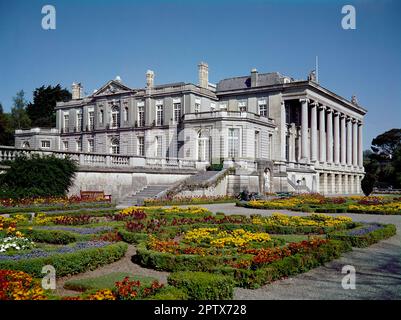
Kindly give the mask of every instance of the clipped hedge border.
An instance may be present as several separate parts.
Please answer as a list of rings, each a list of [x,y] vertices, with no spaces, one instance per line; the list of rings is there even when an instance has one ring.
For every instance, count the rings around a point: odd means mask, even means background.
[[[55,254],[49,257],[37,258],[14,261],[10,260],[0,261],[0,269],[18,270],[23,271],[35,277],[43,277],[42,270],[43,266],[47,265],[51,265],[55,268],[57,277],[60,277],[84,272],[88,270],[93,270],[103,265],[111,263],[120,259],[124,256],[128,246],[124,243],[118,242],[99,248],[94,248],[84,249],[76,252],[63,254]]]
[[[98,203],[79,204],[73,205],[45,205],[39,206],[31,205],[33,206],[10,207],[0,207],[0,214],[17,213],[29,212],[54,211],[64,211],[82,209],[88,208],[86,209],[106,208],[111,207],[109,208],[115,207],[115,203],[103,202]]]
[[[322,245],[317,249],[307,253],[293,255],[272,263],[264,267],[258,268],[257,270],[241,269],[237,269],[230,267],[217,267],[212,271],[233,277],[237,286],[247,288],[254,289],[285,277],[309,271],[309,270],[332,260],[340,257],[342,253],[353,250],[348,242],[332,240],[327,243]]]
[[[137,244],[148,239],[148,234],[144,233],[136,233],[125,230],[125,228],[119,228],[118,231],[118,233],[121,237],[123,241],[132,244]]]
[[[21,232],[32,241],[36,242],[52,244],[67,244],[75,242],[81,240],[88,239],[88,237],[84,237],[67,231],[61,230],[51,230],[41,229],[43,230],[35,229],[20,229]]]
[[[340,240],[349,243],[353,247],[357,247],[361,248],[363,247],[367,247],[384,239],[390,238],[396,234],[396,226],[393,224],[387,224],[385,225],[381,225],[382,227],[362,235],[349,235],[348,232],[350,231],[334,232],[329,234],[326,236],[330,239]]]
[[[187,300],[189,299],[188,295],[184,290],[171,286],[167,285],[161,289],[155,294],[145,299],[146,300]]]
[[[176,255],[169,253],[158,252],[153,250],[148,250],[145,243],[139,243],[137,247],[137,252],[134,258],[136,262],[143,266],[157,270],[172,271],[210,271],[217,265],[224,265],[226,260],[232,256],[203,256],[186,254]]]
[[[168,278],[168,284],[184,291],[190,300],[229,300],[233,298],[234,284],[234,280],[230,277],[219,274],[215,274],[204,272],[197,272],[186,271],[182,272],[171,273]]]

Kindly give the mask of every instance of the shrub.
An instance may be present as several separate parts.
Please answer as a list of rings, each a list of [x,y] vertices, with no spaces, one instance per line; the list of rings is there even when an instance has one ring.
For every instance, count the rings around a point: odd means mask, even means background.
[[[63,159],[56,158],[55,156],[42,156],[33,154],[29,157],[23,155],[17,157],[14,161],[10,161],[9,168],[4,175],[1,175],[0,185],[2,186],[0,190],[0,198],[15,198],[38,197],[61,196],[65,196],[68,189],[72,186],[74,175],[77,170],[77,166],[75,162],[69,158]]]
[[[373,175],[369,174],[366,174],[364,178],[363,178],[361,182],[361,186],[362,190],[366,196],[368,196],[372,193],[374,185],[376,181],[376,180]]]
[[[171,286],[166,286],[162,288],[157,292],[157,293],[152,296],[149,297],[148,300],[188,300],[188,295],[184,290]]]
[[[186,271],[184,272],[178,272],[170,274],[168,278],[168,284],[183,290],[187,294],[189,299],[194,300],[228,300],[233,298],[234,282],[232,278],[224,275],[207,273],[205,272],[196,272]]]
[[[35,242],[47,243],[52,244],[67,244],[72,243],[78,240],[76,236],[70,232],[59,230],[49,230],[27,229],[23,229],[22,232],[30,239]]]

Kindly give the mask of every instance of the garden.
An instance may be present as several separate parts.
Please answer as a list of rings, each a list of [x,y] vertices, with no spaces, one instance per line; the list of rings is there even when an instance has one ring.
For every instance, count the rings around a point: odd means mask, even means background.
[[[40,299],[75,300],[136,300],[140,299],[175,300],[233,299],[234,287],[257,288],[279,279],[304,272],[337,258],[354,247],[365,247],[392,236],[396,233],[395,225],[387,224],[354,222],[351,218],[344,216],[332,216],[317,212],[295,217],[277,212],[269,216],[255,215],[228,215],[197,206],[179,206],[167,207],[157,206],[135,207],[118,210],[111,204],[100,201],[83,202],[78,199],[54,198],[50,199],[28,199],[1,204],[0,229],[0,300]],[[294,207],[349,205],[360,200],[354,198],[341,203],[336,197],[328,204],[318,202],[320,198],[314,195],[266,202],[252,201],[240,205],[252,207],[269,207],[271,202],[278,206],[273,209],[283,209],[293,203]],[[40,284],[43,275],[42,268],[48,265],[53,266],[64,291],[44,290]],[[119,269],[117,263],[126,258],[135,268],[129,271]],[[109,265],[115,266],[110,272]],[[369,198],[369,203],[377,201]],[[355,204],[362,206],[371,204]]]
[[[298,195],[282,198],[275,198],[268,200],[261,200],[241,201],[237,202],[237,206],[241,206],[246,208],[263,209],[269,209],[288,210],[304,212],[329,213],[359,213],[368,214],[391,215],[401,215],[401,197],[393,196],[360,196],[338,197],[325,197],[319,194],[306,194],[302,195]]]

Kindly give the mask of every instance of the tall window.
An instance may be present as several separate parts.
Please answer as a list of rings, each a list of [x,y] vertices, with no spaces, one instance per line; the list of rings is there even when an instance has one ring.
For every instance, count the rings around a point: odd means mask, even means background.
[[[48,140],[42,140],[41,143],[41,147],[47,149],[51,148],[50,147],[50,141]]]
[[[82,113],[80,112],[78,112],[77,115],[77,131],[82,131],[82,127],[83,123]]]
[[[111,119],[110,128],[118,128],[119,124],[119,108],[117,106],[113,106],[112,109],[111,115]]]
[[[63,150],[68,151],[68,141],[63,141]]]
[[[156,149],[155,156],[161,158],[162,156],[162,136],[156,136]]]
[[[231,158],[235,158],[239,157],[239,129],[231,128],[229,128],[228,135],[228,157]]]
[[[207,161],[209,156],[207,150],[208,152],[208,143],[209,137],[202,134],[202,132],[199,132],[198,135],[198,161]]]
[[[200,99],[197,99],[195,100],[194,113],[199,113],[201,108],[201,103]]]
[[[65,131],[68,131],[69,127],[69,116],[68,114],[64,114],[64,127]]]
[[[124,118],[123,116],[124,122],[126,122],[128,121],[128,107],[125,107],[124,110]]]
[[[163,125],[163,105],[157,105],[156,108],[156,125],[161,126],[159,125]]]
[[[138,141],[137,148],[138,146],[137,150],[137,154],[140,156],[145,156],[145,149],[144,136],[139,136],[137,141]]]
[[[261,158],[260,157],[260,133],[259,131],[255,131],[255,159]]]
[[[76,142],[76,148],[78,152],[81,152],[82,150],[82,141],[81,139],[77,139]]]
[[[174,103],[173,106],[174,118],[174,122],[177,123],[181,120],[181,103]]]
[[[95,152],[94,145],[94,139],[88,139],[88,152],[90,153]]]
[[[211,111],[215,111],[216,107],[216,105],[213,101],[212,103],[211,101],[210,106]]]
[[[102,110],[100,110],[99,115],[99,122],[102,126],[104,122],[104,111]]]
[[[145,125],[144,108],[144,106],[138,106],[138,126],[141,127]]]
[[[94,111],[89,111],[88,114],[88,124],[89,130],[93,130],[94,128]]]
[[[266,100],[261,100],[257,103],[259,104],[259,115],[263,117],[268,117],[268,111],[267,107]]]
[[[110,149],[110,153],[113,154],[118,154],[120,153],[120,149],[119,140],[116,138],[112,138],[111,140]]]

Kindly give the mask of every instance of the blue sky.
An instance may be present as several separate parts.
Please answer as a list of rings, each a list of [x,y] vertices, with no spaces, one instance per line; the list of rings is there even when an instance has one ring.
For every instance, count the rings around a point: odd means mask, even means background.
[[[361,105],[368,109],[364,135],[365,148],[369,148],[372,138],[386,130],[401,126],[401,23],[401,0],[325,1],[265,1],[261,0],[241,1],[213,1],[209,0],[173,1],[72,0],[68,1],[0,0],[0,101],[6,111],[10,110],[13,97],[18,90],[23,89],[29,101],[32,97],[32,91],[38,86],[59,83],[68,89],[73,81],[81,82],[88,94],[119,74],[124,83],[132,87],[144,87],[146,69],[155,70],[155,84],[183,81],[197,83],[197,63],[205,60],[209,65],[209,80],[214,83],[223,78],[248,74],[253,67],[262,72],[276,71],[303,80],[314,67],[315,55],[319,55],[319,79],[321,85],[348,99],[355,93]],[[56,7],[57,30],[42,30],[41,25],[42,16],[41,11],[44,4],[52,4]],[[341,28],[341,7],[347,3],[356,7],[356,30],[345,30]]]

